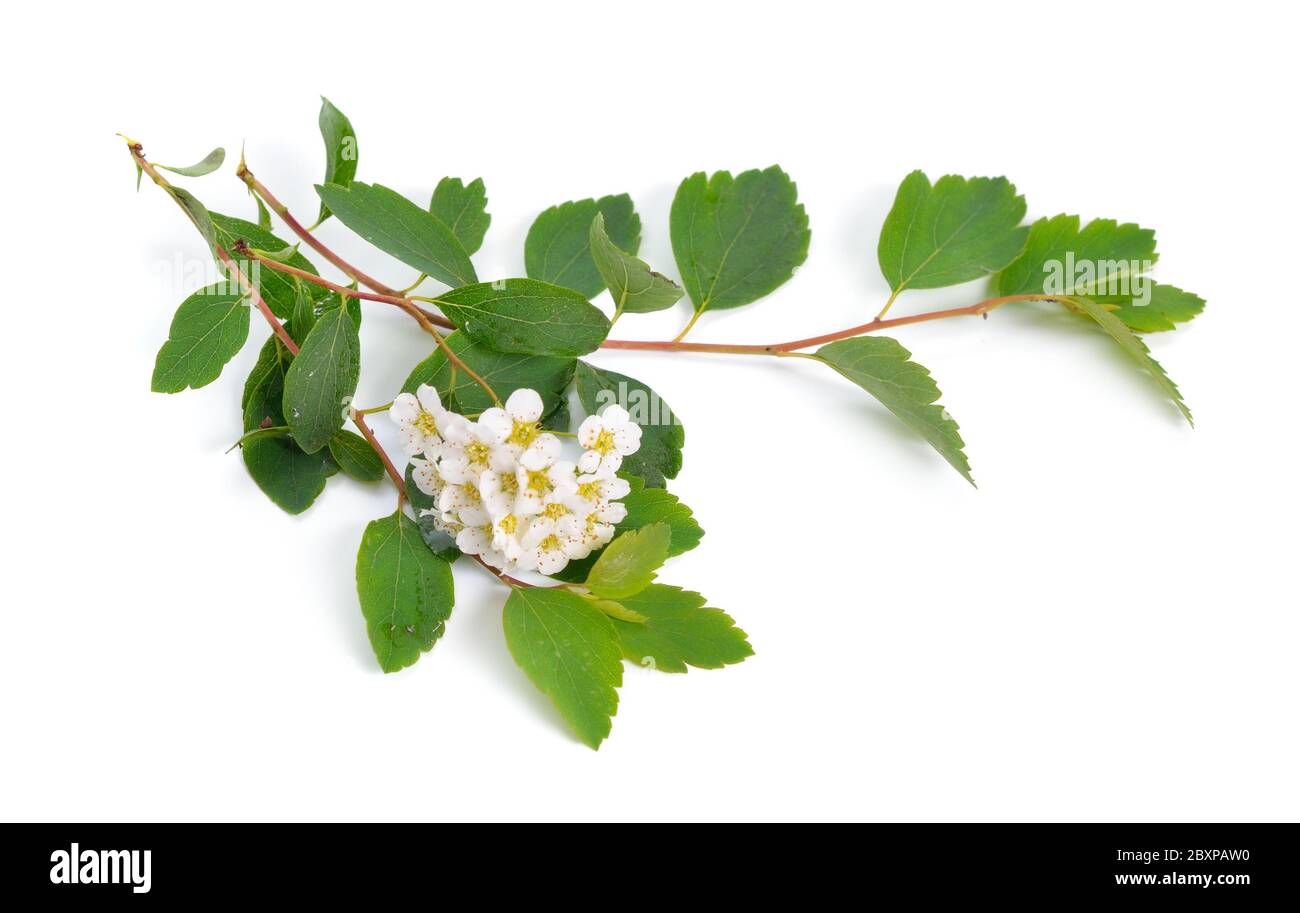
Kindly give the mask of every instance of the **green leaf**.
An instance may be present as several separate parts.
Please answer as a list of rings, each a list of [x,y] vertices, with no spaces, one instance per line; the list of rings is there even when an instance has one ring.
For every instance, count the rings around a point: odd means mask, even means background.
[[[245,465],[258,487],[276,504],[290,514],[298,514],[308,509],[323,490],[327,479],[337,470],[337,466],[326,451],[308,455],[289,436],[252,438],[241,449]]]
[[[201,160],[194,165],[182,167],[178,167],[156,164],[156,168],[191,177],[197,177],[209,174],[220,168],[225,158],[225,152],[224,148],[219,147],[214,149]]]
[[[502,353],[473,340],[462,331],[454,331],[445,338],[448,346],[460,359],[489,383],[504,402],[513,391],[522,388],[534,389],[543,397],[544,416],[555,413],[563,404],[564,391],[573,379],[575,360],[571,357]],[[495,405],[487,393],[462,370],[453,371],[445,353],[438,347],[423,361],[414,368],[403,385],[402,392],[414,393],[421,384],[428,384],[439,391],[446,407],[461,414],[476,415]]]
[[[641,528],[654,523],[666,523],[670,528],[669,558],[696,548],[705,533],[695,519],[690,508],[665,489],[640,487],[641,480],[632,476],[624,476],[632,485],[632,492],[621,500],[627,510],[627,516],[614,527],[620,533]],[[557,580],[581,584],[603,552],[599,550],[586,558],[572,561],[553,576]]]
[[[168,190],[185,212],[212,250],[215,257],[215,247],[219,242],[219,235],[214,224],[214,214],[209,212],[199,200],[187,191],[179,187],[172,187]]]
[[[631,623],[615,619],[614,624],[625,658],[644,666],[666,672],[685,673],[688,665],[704,669],[715,669],[739,662],[754,654],[746,635],[727,614],[717,609],[705,607],[705,598],[697,593],[662,584],[652,584],[636,595],[621,600],[622,605],[646,619],[640,623]]]
[[[567,202],[547,209],[538,216],[530,228],[525,243],[525,262],[527,275],[534,279],[576,290],[589,300],[605,289],[605,282],[593,259],[590,244],[590,226],[597,215],[604,215],[609,236],[621,248],[632,253],[638,250],[640,238],[640,221],[628,194],[604,196],[598,200],[589,199]]]
[[[1018,225],[1025,214],[1025,200],[1005,178],[965,178],[953,175],[942,176],[933,186],[923,171],[916,170],[903,179],[880,234],[878,249],[879,264],[895,295],[906,288],[925,289],[954,285],[995,273],[1017,258],[1024,249],[1028,228]]]
[[[608,736],[618,703],[617,689],[622,683],[621,648],[611,620],[582,597],[566,590],[551,588],[515,588],[506,602],[502,621],[511,656],[537,688],[549,696],[580,739],[594,750]]]
[[[594,415],[604,406],[615,402],[627,410],[631,418],[642,430],[641,444],[637,452],[624,458],[622,466],[626,471],[643,479],[649,487],[663,488],[666,479],[675,478],[682,467],[682,450],[685,440],[684,429],[667,404],[649,387],[628,376],[594,367],[579,361],[576,373],[576,385],[580,401],[588,414]]]
[[[682,181],[673,200],[670,217],[670,231],[673,250],[683,282],[698,315],[706,309],[726,309],[748,304],[768,294],[787,281],[806,258],[810,237],[807,214],[797,200],[796,184],[776,165],[763,170],[746,171],[734,178],[725,170],[708,177],[701,171]]]
[[[158,353],[152,378],[152,391],[173,393],[188,388],[200,388],[216,379],[227,362],[237,354],[247,339],[250,323],[250,311],[244,295],[226,293],[229,283],[222,282],[197,291],[182,302],[172,321],[168,339]]]
[[[599,599],[592,596],[587,599],[592,605],[611,618],[630,623],[643,623],[647,618],[627,608],[621,603],[610,600]]]
[[[366,440],[358,435],[346,430],[340,430],[331,437],[328,444],[329,452],[342,471],[347,475],[360,481],[369,482],[379,481],[384,478],[385,470],[382,461]]]
[[[337,307],[326,311],[318,320],[286,372],[283,399],[285,420],[298,444],[308,453],[314,453],[327,445],[330,439],[342,426],[347,408],[355,392],[360,370],[360,343],[356,325],[345,308]]]
[[[350,229],[391,256],[451,287],[457,287],[477,282],[477,276],[465,250],[450,229],[429,212],[387,187],[354,181],[347,188],[332,184],[316,185],[317,193],[335,216]]]
[[[577,291],[532,279],[506,279],[458,288],[438,296],[438,307],[470,337],[499,351],[507,353],[570,356],[585,354],[599,347],[609,332],[610,324],[604,314]]]
[[[284,252],[291,247],[288,243],[254,223],[213,212],[210,216],[216,244],[220,244],[232,259],[258,288],[260,294],[277,317],[290,320],[297,298],[298,285],[303,284],[313,301],[319,301],[331,294],[330,290],[313,283],[303,283],[294,276],[272,269],[234,253],[237,243],[243,240],[250,248],[275,253]],[[318,276],[315,266],[299,252],[287,257],[286,264]],[[238,280],[232,277],[231,282],[237,284]]]
[[[312,299],[306,287],[307,283],[302,282],[295,277],[291,277],[295,286],[296,300],[286,328],[293,340],[301,347],[317,322],[316,304]]]
[[[1003,269],[997,278],[998,295],[1005,296],[1044,292],[1060,295],[1105,293],[1107,279],[1119,280],[1147,271],[1157,260],[1155,233],[1132,223],[1121,224],[1109,219],[1095,219],[1080,230],[1080,217],[1063,214],[1037,220],[1030,228],[1023,254]]]
[[[355,177],[358,165],[358,151],[355,133],[348,118],[323,96],[318,121],[325,148],[326,164],[324,183],[348,187]],[[317,223],[324,221],[330,214],[330,208],[323,202],[320,207]]]
[[[460,242],[467,254],[473,254],[480,248],[492,218],[486,211],[487,199],[483,180],[479,177],[466,186],[460,178],[444,177],[433,191],[429,208],[430,213],[450,229]]]
[[[454,603],[453,579],[450,565],[433,554],[423,543],[417,524],[399,510],[392,515],[372,522],[365,529],[357,559],[356,574],[358,594],[371,645],[384,672],[394,672],[414,664],[423,652],[427,652],[442,634]]]
[[[271,214],[259,196],[250,190],[250,195],[255,200],[258,216],[257,223],[258,227],[266,231],[270,231],[272,224]]]
[[[332,457],[325,453],[307,454],[288,436],[250,438],[241,448],[245,465],[258,487],[276,504],[291,514],[297,514],[306,510],[323,490],[327,479],[337,468]],[[241,403],[244,431],[253,432],[264,426],[285,426],[281,404],[285,377],[293,357],[276,336],[272,335],[264,345],[246,383]]]
[[[621,534],[605,547],[589,573],[585,582],[587,587],[597,595],[610,599],[619,600],[639,592],[653,581],[657,571],[669,557],[671,530],[667,523],[654,523],[641,528]]]
[[[1149,300],[1143,303],[1140,296],[1090,296],[1109,309],[1129,328],[1139,332],[1153,332],[1173,330],[1176,324],[1189,321],[1201,313],[1205,305],[1205,300],[1194,294],[1169,285],[1148,281],[1147,285],[1150,291]]]
[[[945,409],[937,404],[940,391],[926,368],[910,360],[910,353],[894,339],[878,336],[865,336],[833,342],[818,349],[814,357],[824,362],[875,397],[909,427],[926,439],[965,479],[974,484],[957,425]]]
[[[611,240],[605,230],[603,214],[598,213],[591,224],[589,236],[592,258],[615,303],[615,320],[622,312],[641,313],[657,311],[670,307],[682,297],[684,291],[668,278],[650,269],[645,262],[624,251]]]
[[[1070,298],[1070,303],[1086,316],[1093,320],[1129,355],[1149,374],[1172,401],[1191,426],[1193,418],[1177,387],[1157,361],[1151,357],[1147,345],[1125,325],[1123,321],[1100,304],[1086,297]]]

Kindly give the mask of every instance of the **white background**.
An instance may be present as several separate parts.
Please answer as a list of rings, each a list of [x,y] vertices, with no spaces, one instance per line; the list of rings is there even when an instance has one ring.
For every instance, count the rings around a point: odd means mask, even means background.
[[[4,245],[4,563],[0,660],[0,819],[702,819],[1293,820],[1299,816],[1295,570],[1295,264],[1294,19],[1282,5],[994,4],[461,4],[366,4],[16,7],[7,13]],[[1027,197],[1030,218],[1065,211],[1135,221],[1159,231],[1159,278],[1202,294],[1210,305],[1193,325],[1149,339],[1198,418],[1194,432],[1100,333],[1068,315],[1026,307],[898,330],[896,335],[935,376],[968,444],[978,491],[856,388],[813,363],[605,351],[592,360],[650,382],[686,423],[685,469],[673,485],[709,533],[662,578],[703,592],[748,630],[758,655],[730,670],[671,676],[628,667],[612,737],[597,754],[579,745],[506,654],[499,613],[506,591],[474,567],[457,566],[458,603],[444,639],[410,671],[384,677],[370,654],[352,580],[363,525],[393,509],[392,489],[335,479],[308,514],[289,518],[257,492],[235,453],[239,392],[265,328],[211,387],[168,397],[148,392],[153,359],[178,301],[199,284],[171,266],[203,257],[201,242],[171,202],[147,182],[139,194],[119,130],[141,139],[154,160],[187,164],[220,143],[232,153],[221,173],[185,183],[214,209],[254,217],[232,166],[244,141],[251,167],[297,213],[311,219],[323,158],[315,123],[320,93],[349,113],[360,141],[360,175],[423,200],[440,176],[485,177],[494,221],[476,266],[485,278],[521,274],[523,237],[536,212],[563,199],[630,191],[644,220],[642,256],[673,276],[666,216],[677,181],[693,171],[782,165],[796,179],[814,231],[808,263],[769,300],[701,320],[698,341],[769,342],[826,332],[870,319],[888,293],[875,261],[877,230],[905,173],[1007,175]],[[405,317],[376,304],[366,315],[360,403],[386,402],[429,346]],[[331,220],[321,237],[386,282],[403,285],[410,274]],[[622,320],[615,335],[666,339],[687,317],[687,307]],[[982,285],[903,295],[898,314],[978,301]]]

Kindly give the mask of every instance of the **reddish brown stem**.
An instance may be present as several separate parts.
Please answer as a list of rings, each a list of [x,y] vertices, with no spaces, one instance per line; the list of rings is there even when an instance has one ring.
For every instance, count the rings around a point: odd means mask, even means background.
[[[379,457],[399,493],[399,498],[405,500],[407,496],[404,476],[397,469],[367,424],[364,414],[353,408],[350,412],[350,417],[362,435]]]
[[[268,207],[278,215],[292,231],[310,246],[343,272],[380,294],[391,296],[401,296],[398,291],[372,278],[340,257],[321,242],[291,214],[289,210],[255,177],[242,160],[237,174],[251,189],[261,197]]]

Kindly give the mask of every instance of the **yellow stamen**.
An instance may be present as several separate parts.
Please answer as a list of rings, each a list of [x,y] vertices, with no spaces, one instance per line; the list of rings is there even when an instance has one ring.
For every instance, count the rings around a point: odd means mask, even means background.
[[[508,443],[515,444],[526,447],[538,436],[538,422],[522,422],[515,419],[510,436],[507,438]]]
[[[543,515],[548,518],[554,520],[560,519],[571,512],[566,506],[557,502],[547,504],[543,511]]]
[[[612,452],[615,448],[614,434],[607,429],[601,430],[591,448],[595,450],[603,455]]]
[[[421,410],[418,414],[413,423],[416,429],[426,435],[432,435],[436,433],[437,429],[435,417],[431,413]]]

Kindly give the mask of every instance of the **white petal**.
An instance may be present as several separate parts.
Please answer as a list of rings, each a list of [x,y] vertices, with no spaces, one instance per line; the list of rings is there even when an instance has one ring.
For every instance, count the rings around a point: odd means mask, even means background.
[[[629,414],[624,408],[616,403],[606,406],[601,413],[601,418],[606,428],[611,430],[615,430],[627,424],[629,420]]]
[[[616,451],[622,455],[628,455],[635,452],[639,447],[641,439],[641,428],[634,424],[628,424],[614,431],[613,435]]]
[[[412,477],[420,491],[427,495],[432,497],[437,495],[441,487],[441,481],[437,473],[437,468],[435,464],[429,461],[416,459],[411,461],[412,469]]]
[[[530,471],[539,471],[552,465],[560,454],[561,446],[558,438],[549,434],[543,434],[538,437],[524,452],[519,458],[519,464]]]
[[[417,389],[416,396],[421,407],[436,418],[445,411],[436,389],[426,384],[421,384]]]
[[[602,493],[607,499],[616,500],[625,497],[630,493],[631,487],[629,482],[625,479],[615,476],[605,480],[601,486]]]
[[[586,450],[581,456],[578,461],[577,466],[580,471],[587,474],[595,473],[601,464],[601,456],[597,451],[591,450]]]
[[[415,396],[409,393],[401,393],[394,400],[388,411],[389,417],[396,422],[403,423],[413,421],[421,411],[419,403]]]
[[[526,388],[521,388],[513,392],[508,398],[505,405],[506,410],[511,417],[522,422],[535,422],[540,419],[543,409],[543,400],[536,391]]]
[[[568,563],[568,559],[562,551],[547,551],[540,553],[538,562],[537,569],[543,575],[551,575],[559,572]]]
[[[514,448],[504,445],[494,445],[489,453],[488,462],[490,469],[497,473],[504,473],[515,474],[517,467],[517,458]]]
[[[596,416],[588,416],[581,424],[577,433],[578,442],[585,448],[590,448],[594,445],[603,427],[601,419]]]
[[[503,408],[493,407],[483,412],[478,419],[478,424],[481,430],[487,433],[490,439],[495,442],[504,442],[509,436],[513,429],[513,421]]]

